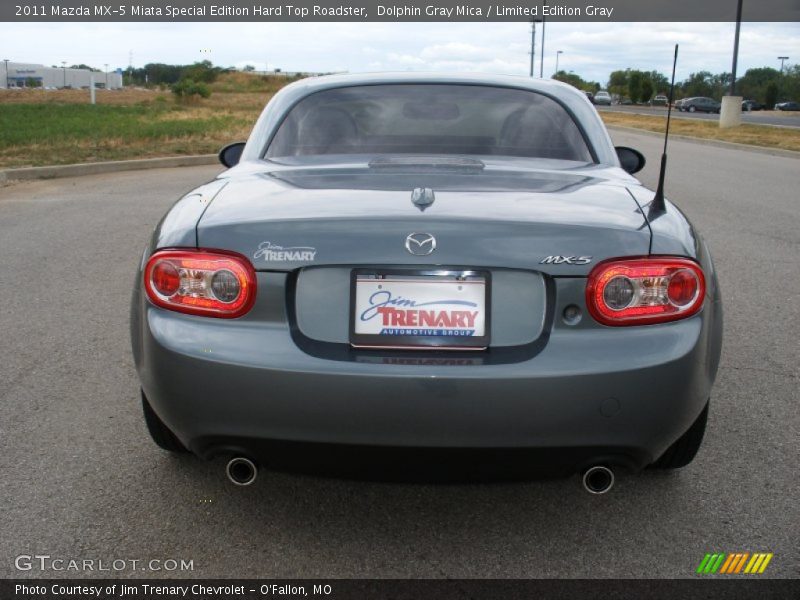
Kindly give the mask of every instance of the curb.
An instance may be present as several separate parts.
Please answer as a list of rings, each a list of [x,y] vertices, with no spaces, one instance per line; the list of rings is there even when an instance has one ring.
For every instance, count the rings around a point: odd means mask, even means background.
[[[217,154],[199,155],[116,161],[50,166],[19,168],[0,170],[0,183],[15,180],[31,180],[82,176],[135,170],[219,164]]]
[[[800,152],[785,149],[773,148],[710,139],[700,138],[675,134],[670,134],[670,140],[675,139],[683,141],[712,146],[734,150],[746,151],[769,155],[800,159]],[[607,129],[640,134],[658,137],[663,139],[664,133],[622,126],[606,125]]]

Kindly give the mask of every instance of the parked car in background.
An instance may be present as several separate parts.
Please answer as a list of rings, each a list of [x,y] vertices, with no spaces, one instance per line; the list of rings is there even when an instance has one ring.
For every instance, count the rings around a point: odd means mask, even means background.
[[[774,110],[787,111],[800,111],[800,103],[792,101],[784,102],[775,104]]]
[[[584,91],[585,96],[586,95],[590,102],[594,103],[594,94],[590,91]]]
[[[754,100],[746,99],[742,101],[742,111],[759,111],[765,109],[765,105]]]
[[[609,93],[604,90],[599,90],[594,96],[594,101],[593,99],[594,104],[599,105],[603,105],[610,106],[612,102],[611,101],[611,97]]]
[[[678,100],[674,102],[673,107],[674,108],[680,111],[681,111],[686,99],[684,98]]]
[[[721,104],[711,98],[705,97],[692,97],[684,99],[683,103],[680,108],[681,111],[693,113],[695,112],[718,113],[720,112]]]
[[[667,96],[662,94],[658,94],[652,99],[651,104],[654,106],[666,106],[668,102]]]

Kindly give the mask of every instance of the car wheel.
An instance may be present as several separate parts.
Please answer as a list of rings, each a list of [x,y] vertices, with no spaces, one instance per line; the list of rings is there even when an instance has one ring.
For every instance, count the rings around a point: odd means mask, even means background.
[[[175,435],[160,419],[152,409],[143,391],[142,390],[141,395],[144,417],[148,431],[155,444],[167,451],[175,453],[185,453],[189,451],[185,447]]]
[[[665,453],[650,466],[655,469],[675,469],[683,467],[691,463],[698,451],[701,445],[703,440],[707,422],[709,404],[707,402],[705,407],[696,420],[686,432],[664,452]]]
[[[696,112],[696,107],[694,106],[690,106],[688,109],[689,112],[692,113]]]

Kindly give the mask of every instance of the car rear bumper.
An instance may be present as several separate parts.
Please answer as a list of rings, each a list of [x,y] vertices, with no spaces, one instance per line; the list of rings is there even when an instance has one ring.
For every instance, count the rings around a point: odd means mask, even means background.
[[[204,457],[233,452],[256,454],[271,443],[290,442],[393,448],[486,449],[529,449],[548,460],[563,458],[576,470],[600,459],[638,469],[653,461],[693,423],[708,398],[718,363],[721,328],[714,325],[722,313],[710,300],[698,315],[680,322],[644,327],[610,328],[587,322],[571,327],[555,318],[538,353],[494,364],[485,352],[414,354],[351,351],[344,360],[315,355],[300,348],[285,314],[269,315],[258,310],[236,322],[194,317],[157,308],[135,294],[133,319],[134,353],[142,386],[155,412],[187,447]]]

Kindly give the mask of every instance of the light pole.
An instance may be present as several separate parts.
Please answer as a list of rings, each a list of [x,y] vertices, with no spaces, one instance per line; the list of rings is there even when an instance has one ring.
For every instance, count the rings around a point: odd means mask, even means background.
[[[545,36],[546,22],[544,13],[541,20],[542,24],[542,38],[541,49],[540,72],[539,77],[543,79],[543,72],[545,49]],[[544,3],[544,9],[546,10],[548,6],[547,0]]]
[[[776,58],[781,61],[780,73],[783,74],[785,61],[789,59],[789,57],[787,56],[780,56]]]
[[[104,88],[107,89],[108,89],[108,68],[109,64],[107,63],[104,64],[105,70],[105,81]]]
[[[63,79],[63,87],[66,88],[66,61],[62,61]]]
[[[743,4],[743,0],[737,0],[736,24],[735,29],[732,61],[730,83],[728,94],[723,96],[721,99],[719,123],[719,128],[731,128],[741,126],[742,101],[742,97],[736,95],[737,70],[740,34]]]
[[[560,55],[564,52],[560,50],[557,50],[556,57],[556,65],[555,70],[554,77],[558,74],[559,70],[559,61]]]
[[[8,67],[9,59],[3,59],[5,64],[5,88],[8,89],[9,87],[9,72]]]
[[[740,28],[741,24],[743,0],[738,0],[737,7],[737,12],[733,56],[730,89],[729,96],[735,96],[736,81],[738,57],[739,46]]]
[[[530,66],[529,75],[532,79],[534,72],[535,50],[536,23],[536,19],[531,19],[531,39],[530,62]]]

